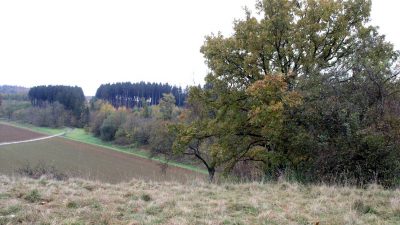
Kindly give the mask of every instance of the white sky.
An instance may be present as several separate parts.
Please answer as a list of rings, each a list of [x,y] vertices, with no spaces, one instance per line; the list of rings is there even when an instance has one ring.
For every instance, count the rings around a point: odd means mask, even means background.
[[[52,0],[1,0],[0,5],[0,84],[6,84],[30,87],[35,85],[50,84],[77,85],[83,88],[86,95],[94,95],[97,88],[101,83],[131,81],[166,82],[183,86],[202,83],[207,70],[202,56],[199,50],[204,41],[204,36],[214,32],[231,33],[233,19],[243,17],[243,6],[253,7],[256,0],[159,0],[145,1],[123,0],[70,0],[66,1]],[[381,33],[387,34],[387,39],[396,45],[396,49],[400,49],[400,34],[398,9],[400,9],[400,0],[373,0],[372,23],[381,27]]]

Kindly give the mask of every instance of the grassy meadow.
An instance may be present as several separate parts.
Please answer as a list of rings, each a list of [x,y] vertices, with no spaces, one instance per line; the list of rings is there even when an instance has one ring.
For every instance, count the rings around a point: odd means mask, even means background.
[[[332,224],[400,224],[400,190],[385,190],[375,184],[365,189],[319,185],[307,186],[292,183],[282,182],[263,184],[258,183],[236,184],[222,184],[218,185],[195,181],[185,184],[173,182],[152,182],[134,179],[129,182],[123,183],[117,185],[73,179],[66,181],[56,181],[43,178],[39,180],[0,176],[0,224],[154,224]]]

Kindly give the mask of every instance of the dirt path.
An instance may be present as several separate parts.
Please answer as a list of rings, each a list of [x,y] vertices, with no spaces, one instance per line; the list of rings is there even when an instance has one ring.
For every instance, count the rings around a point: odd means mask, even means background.
[[[0,143],[0,146],[16,144],[32,142],[48,139],[64,135],[65,133],[66,132],[62,132],[62,133],[54,135],[38,138],[26,140],[18,141],[8,142],[4,142]]]

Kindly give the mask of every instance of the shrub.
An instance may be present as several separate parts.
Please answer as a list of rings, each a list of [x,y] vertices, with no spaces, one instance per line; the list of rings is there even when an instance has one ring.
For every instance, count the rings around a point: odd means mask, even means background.
[[[115,137],[116,133],[119,128],[126,120],[127,114],[127,110],[122,108],[123,109],[119,109],[116,111],[111,113],[103,122],[100,129],[100,136],[102,140],[107,141],[111,141],[115,139]]]
[[[110,141],[114,140],[115,134],[117,130],[118,127],[117,126],[111,119],[106,119],[103,123],[100,129],[100,138],[104,141]]]
[[[151,196],[148,194],[142,194],[141,197],[142,200],[146,202],[148,202],[152,200]]]
[[[363,200],[359,199],[357,200],[353,203],[353,204],[352,208],[357,211],[357,212],[361,214],[376,213],[376,212],[372,207],[372,206],[365,204]]]
[[[69,208],[75,209],[78,208],[78,203],[74,202],[75,201],[71,201],[67,203],[66,207]]]
[[[41,196],[38,190],[36,189],[32,190],[28,195],[26,195],[24,199],[32,203],[33,203],[37,202],[41,200]]]

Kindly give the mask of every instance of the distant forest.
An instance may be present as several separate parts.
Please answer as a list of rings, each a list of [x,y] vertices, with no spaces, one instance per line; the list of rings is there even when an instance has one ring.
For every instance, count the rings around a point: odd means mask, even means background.
[[[141,107],[144,99],[149,105],[157,105],[165,93],[171,93],[175,97],[176,105],[179,106],[183,106],[185,102],[187,95],[185,90],[180,87],[169,85],[168,83],[164,84],[159,83],[139,82],[138,83],[124,82],[125,83],[105,84],[101,85],[97,90],[96,94],[96,98],[108,101],[110,103],[115,107],[125,107],[130,108],[137,107]]]
[[[29,90],[29,88],[22,87],[18,86],[4,85],[0,85],[0,94],[7,95],[23,94],[27,94]]]
[[[4,85],[0,85],[0,104],[2,100],[11,100],[26,101],[28,100],[27,95],[29,88],[22,87],[20,86]]]
[[[28,96],[33,106],[43,106],[49,103],[51,104],[55,102],[58,102],[63,105],[68,110],[72,110],[77,117],[79,117],[83,109],[85,102],[85,97],[82,88],[77,86],[73,87],[69,86],[58,85],[54,86],[50,85],[48,86],[37,86],[30,89],[28,93]]]

